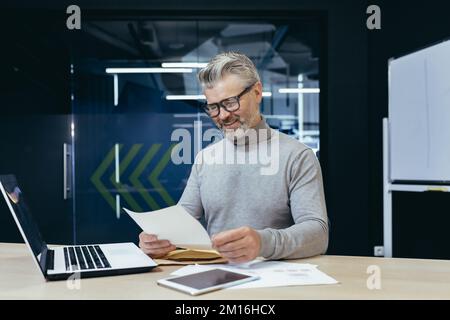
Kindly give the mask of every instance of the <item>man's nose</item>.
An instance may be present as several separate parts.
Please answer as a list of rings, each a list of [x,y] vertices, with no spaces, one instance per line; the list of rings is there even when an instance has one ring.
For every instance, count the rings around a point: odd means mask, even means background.
[[[224,120],[228,118],[229,117],[231,113],[226,110],[224,109],[226,108],[220,107],[219,110],[219,116],[220,120]]]

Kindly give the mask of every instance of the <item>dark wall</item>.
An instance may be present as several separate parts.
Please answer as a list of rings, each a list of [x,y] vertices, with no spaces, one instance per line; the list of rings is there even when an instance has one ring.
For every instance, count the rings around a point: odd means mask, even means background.
[[[2,42],[0,55],[0,174],[15,174],[33,212],[41,212],[50,214],[37,214],[36,219],[48,243],[68,243],[72,237],[71,219],[68,202],[63,200],[62,177],[63,143],[67,141],[70,133],[68,116],[70,112],[67,70],[69,58],[67,49],[55,34],[57,17],[64,18],[64,14],[53,15],[41,10],[38,15],[35,11],[25,10],[11,12],[0,10],[0,37]],[[22,239],[2,197],[0,204],[0,241],[22,242]]]

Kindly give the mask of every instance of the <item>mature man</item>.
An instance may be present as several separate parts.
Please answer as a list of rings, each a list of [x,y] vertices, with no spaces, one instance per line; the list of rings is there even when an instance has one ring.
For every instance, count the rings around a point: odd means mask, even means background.
[[[215,56],[199,74],[198,78],[203,88],[207,103],[204,108],[219,129],[223,131],[225,138],[209,146],[198,153],[185,189],[179,203],[192,215],[197,218],[204,216],[206,220],[208,233],[212,236],[213,247],[229,260],[237,263],[250,261],[259,256],[269,259],[289,259],[306,257],[325,253],[328,245],[328,223],[320,165],[312,150],[293,138],[272,129],[267,124],[259,109],[262,98],[262,85],[255,66],[247,56],[238,53],[228,52]],[[212,157],[222,154],[221,149],[251,156],[260,146],[276,144],[276,155],[278,163],[277,171],[273,174],[261,174],[261,164],[211,163],[202,160],[205,156]],[[140,246],[144,252],[155,258],[161,257],[176,248],[170,242],[145,233],[140,233]],[[264,133],[255,139],[250,139],[250,132]]]

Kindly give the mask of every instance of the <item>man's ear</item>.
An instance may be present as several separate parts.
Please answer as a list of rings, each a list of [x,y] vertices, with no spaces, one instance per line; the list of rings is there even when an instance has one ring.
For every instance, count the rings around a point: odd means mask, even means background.
[[[262,100],[262,94],[263,90],[261,82],[257,82],[254,87],[254,91],[256,95],[257,103],[260,104]]]

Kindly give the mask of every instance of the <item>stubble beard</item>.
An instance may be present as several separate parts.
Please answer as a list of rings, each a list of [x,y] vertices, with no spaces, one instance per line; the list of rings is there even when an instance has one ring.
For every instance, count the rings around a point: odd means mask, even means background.
[[[236,118],[231,121],[227,122],[220,125],[220,129],[223,133],[225,138],[239,144],[241,142],[242,142],[247,135],[248,131],[251,129],[249,123],[257,117],[258,116],[257,114],[247,121],[241,121],[239,117],[234,117]],[[224,128],[224,125],[230,124],[235,120],[236,120],[240,123],[239,127],[234,129],[230,129]]]

